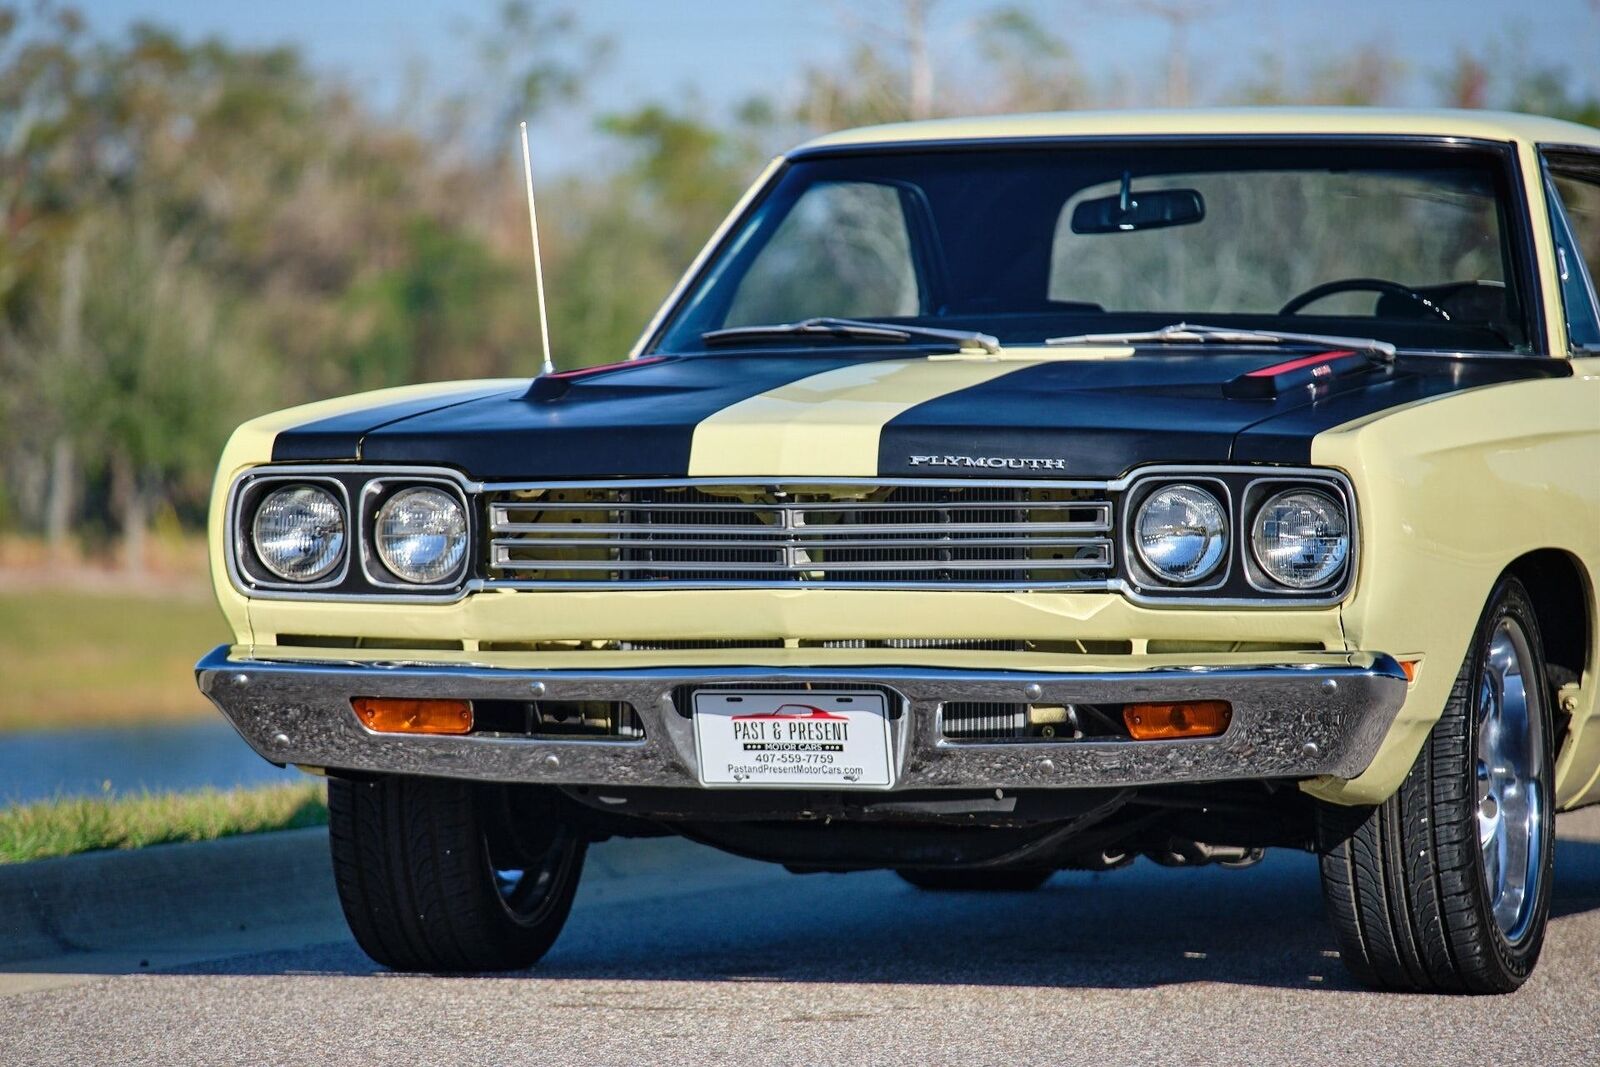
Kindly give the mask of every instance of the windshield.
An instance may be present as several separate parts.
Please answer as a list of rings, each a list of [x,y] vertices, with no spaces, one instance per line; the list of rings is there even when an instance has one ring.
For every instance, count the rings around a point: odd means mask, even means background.
[[[793,162],[732,231],[665,322],[655,351],[703,351],[706,332],[827,318],[979,331],[1016,345],[1076,334],[1152,330],[1184,320],[1225,327],[1371,337],[1412,349],[1527,351],[1529,335],[1511,231],[1506,159],[1496,152],[1459,146],[1422,148],[1380,142],[1347,145],[1246,147],[1189,143],[1182,146],[1055,145],[863,152],[813,156]],[[768,343],[816,344],[814,335],[773,333]]]

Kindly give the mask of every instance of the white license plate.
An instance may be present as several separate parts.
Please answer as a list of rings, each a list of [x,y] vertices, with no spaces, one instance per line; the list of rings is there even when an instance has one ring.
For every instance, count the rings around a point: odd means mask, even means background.
[[[885,695],[879,692],[816,691],[698,690],[693,695],[693,716],[701,783],[709,785],[732,785],[749,787],[850,788],[884,787],[892,784],[889,723]]]

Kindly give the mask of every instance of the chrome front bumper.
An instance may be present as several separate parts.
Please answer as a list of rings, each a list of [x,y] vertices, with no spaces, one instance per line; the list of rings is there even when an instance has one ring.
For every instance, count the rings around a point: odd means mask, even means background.
[[[618,669],[602,671],[530,670],[405,662],[319,661],[255,658],[243,650],[221,645],[196,667],[198,684],[258,754],[275,763],[359,771],[529,783],[700,788],[692,723],[678,708],[678,695],[697,686],[805,684],[827,689],[883,685],[902,699],[891,729],[896,789],[956,788],[1103,787],[1269,778],[1354,777],[1370,764],[1404,698],[1407,682],[1396,660],[1383,654],[1328,654],[1313,661],[1233,667],[1157,668],[1120,672],[983,671],[897,667],[799,670],[756,667]],[[1112,704],[1226,699],[1234,709],[1230,728],[1217,738],[1168,741],[950,741],[939,731],[939,708],[946,700],[1058,704]],[[631,702],[645,728],[641,740],[551,740],[501,737],[408,736],[372,733],[354,715],[350,700],[358,696],[527,701],[549,699]]]

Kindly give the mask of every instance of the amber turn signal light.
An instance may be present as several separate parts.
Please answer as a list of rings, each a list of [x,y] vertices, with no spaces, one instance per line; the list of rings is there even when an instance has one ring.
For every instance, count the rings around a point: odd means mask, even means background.
[[[469,701],[449,699],[362,698],[352,699],[354,710],[364,725],[373,731],[389,733],[458,735],[469,733],[473,725],[472,705]]]
[[[1225,701],[1198,701],[1197,702],[1130,704],[1124,707],[1123,718],[1130,735],[1134,740],[1150,740],[1215,736],[1225,732],[1231,719],[1231,706]]]

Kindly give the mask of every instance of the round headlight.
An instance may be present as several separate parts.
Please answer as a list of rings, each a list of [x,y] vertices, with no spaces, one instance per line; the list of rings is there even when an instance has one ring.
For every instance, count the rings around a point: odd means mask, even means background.
[[[1350,547],[1348,520],[1343,506],[1327,494],[1313,490],[1296,489],[1280,493],[1268,499],[1256,514],[1252,534],[1252,549],[1257,564],[1274,581],[1298,590],[1324,586],[1337,578],[1346,565]]]
[[[377,512],[374,546],[380,560],[391,573],[405,581],[418,584],[436,583],[452,577],[461,565],[467,550],[467,521],[461,505],[453,494],[436,487],[415,487],[398,492],[381,506]]]
[[[1200,581],[1214,572],[1224,560],[1227,540],[1227,527],[1225,511],[1214,495],[1193,485],[1182,484],[1163,487],[1151,493],[1138,510],[1134,543],[1141,561],[1156,577],[1169,582],[1184,584]]]
[[[332,573],[343,560],[346,536],[346,521],[341,505],[331,492],[318,486],[301,484],[277,489],[266,495],[256,510],[252,526],[253,545],[257,559],[271,574],[285,581],[301,583],[316,581]]]

